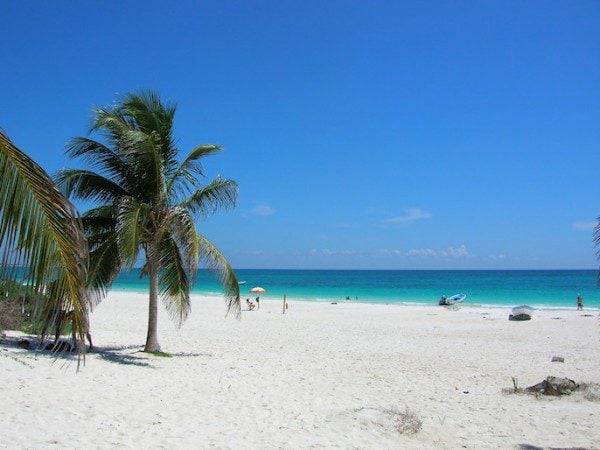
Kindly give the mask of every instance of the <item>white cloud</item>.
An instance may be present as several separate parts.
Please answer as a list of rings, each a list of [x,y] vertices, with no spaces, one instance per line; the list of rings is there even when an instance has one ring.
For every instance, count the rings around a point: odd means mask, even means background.
[[[465,245],[461,245],[460,247],[449,247],[444,250],[436,250],[428,248],[422,249],[412,249],[406,252],[406,256],[411,257],[427,257],[450,258],[459,258],[469,256],[469,252],[467,250]]]
[[[468,256],[469,254],[467,250],[465,245],[461,245],[461,246],[456,248],[452,247],[450,247],[440,253],[441,256],[446,257],[459,258]]]
[[[269,216],[274,214],[275,213],[275,209],[274,209],[267,203],[261,203],[252,209],[247,211],[249,214],[257,216]]]
[[[470,256],[465,244],[458,247],[449,247],[443,250],[437,250],[429,248],[412,249],[405,252],[395,249],[378,249],[377,252],[381,254],[403,257],[417,257],[424,258],[422,257],[445,258],[461,258]]]
[[[405,255],[409,257],[419,257],[434,256],[438,256],[439,253],[432,249],[412,249],[407,252],[406,253]]]
[[[404,256],[404,254],[401,250],[393,249],[388,249],[382,248],[384,249],[378,249],[377,252],[378,253],[382,254],[387,255]]]
[[[577,230],[584,231],[585,231],[594,229],[598,223],[599,222],[593,221],[588,222],[584,221],[573,222],[572,227]]]
[[[490,258],[488,259],[497,261],[498,260],[502,260],[506,259],[506,254],[500,253],[502,254],[490,255],[487,257]]]
[[[408,223],[412,222],[416,220],[425,219],[432,217],[431,213],[428,212],[420,208],[410,208],[405,210],[406,214],[401,216],[397,216],[386,220],[386,222],[391,223]]]
[[[311,249],[310,252],[311,255],[323,255],[327,256],[336,255],[354,255],[357,253],[356,250],[331,250],[327,248],[323,248],[325,249]]]

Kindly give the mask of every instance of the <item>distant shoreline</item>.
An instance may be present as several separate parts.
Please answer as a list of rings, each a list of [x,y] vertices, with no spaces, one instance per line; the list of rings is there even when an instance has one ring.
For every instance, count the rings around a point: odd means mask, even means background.
[[[429,302],[425,301],[402,301],[368,300],[354,299],[348,300],[336,298],[324,298],[298,297],[286,295],[288,302],[328,303],[349,304],[374,305],[385,306],[385,305],[408,307],[430,307],[435,306],[441,308],[449,308],[437,305],[437,300]],[[498,303],[486,303],[465,301],[453,307],[456,308],[479,308],[508,309],[519,303],[508,303],[504,304]],[[551,305],[537,304],[533,302],[523,302],[519,304],[526,304],[545,311],[565,311],[576,310],[576,305]],[[196,291],[191,293],[191,297],[198,299],[223,300],[223,294],[212,291]],[[116,289],[112,288],[107,295],[127,292],[138,295],[144,295],[149,293],[147,291],[136,288],[127,289],[121,288]],[[261,295],[261,301],[274,302],[282,301],[281,297],[267,294],[268,295]],[[582,314],[586,311],[599,312],[600,307],[594,306],[584,307]],[[256,295],[242,292],[240,297],[242,301],[247,298],[253,299]]]

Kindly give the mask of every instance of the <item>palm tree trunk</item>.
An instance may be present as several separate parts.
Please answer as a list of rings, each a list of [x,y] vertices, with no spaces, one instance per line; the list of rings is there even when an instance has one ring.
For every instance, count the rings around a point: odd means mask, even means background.
[[[158,342],[157,333],[158,299],[158,262],[156,256],[154,256],[154,252],[150,252],[149,259],[150,266],[149,273],[150,288],[149,301],[148,334],[144,351],[152,353],[161,351],[160,345]]]

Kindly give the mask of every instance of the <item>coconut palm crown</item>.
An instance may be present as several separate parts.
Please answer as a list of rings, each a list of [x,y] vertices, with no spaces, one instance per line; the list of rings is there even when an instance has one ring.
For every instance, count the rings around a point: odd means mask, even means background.
[[[104,138],[98,141],[88,137],[76,137],[67,144],[67,155],[82,158],[89,169],[66,169],[59,172],[57,182],[67,195],[80,200],[93,201],[97,206],[84,214],[82,218],[90,252],[89,288],[99,302],[122,268],[131,270],[138,259],[143,261],[142,276],[149,276],[149,314],[147,339],[144,351],[151,352],[161,351],[157,336],[157,300],[160,296],[170,315],[180,326],[190,313],[190,292],[200,260],[216,273],[224,290],[228,313],[233,310],[239,318],[240,310],[239,286],[235,273],[222,253],[207,239],[197,232],[194,218],[204,218],[221,210],[235,206],[238,188],[235,181],[218,178],[202,186],[199,181],[205,177],[200,159],[221,151],[221,147],[214,145],[201,145],[195,148],[182,160],[178,159],[179,152],[173,134],[173,125],[176,108],[175,104],[162,102],[158,95],[150,90],[123,96],[110,108],[94,108],[91,132]]]

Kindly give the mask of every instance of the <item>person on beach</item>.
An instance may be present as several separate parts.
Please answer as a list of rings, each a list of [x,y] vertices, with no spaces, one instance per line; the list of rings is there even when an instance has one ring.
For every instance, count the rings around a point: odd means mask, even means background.
[[[254,303],[250,302],[250,301],[247,297],[246,301],[247,305],[249,311],[252,311],[255,307]]]
[[[260,309],[260,302],[259,304],[260,300],[258,295],[255,300],[256,300],[257,310]]]
[[[583,309],[583,299],[581,295],[582,294],[578,294],[577,299],[577,309],[578,311],[582,311]]]

